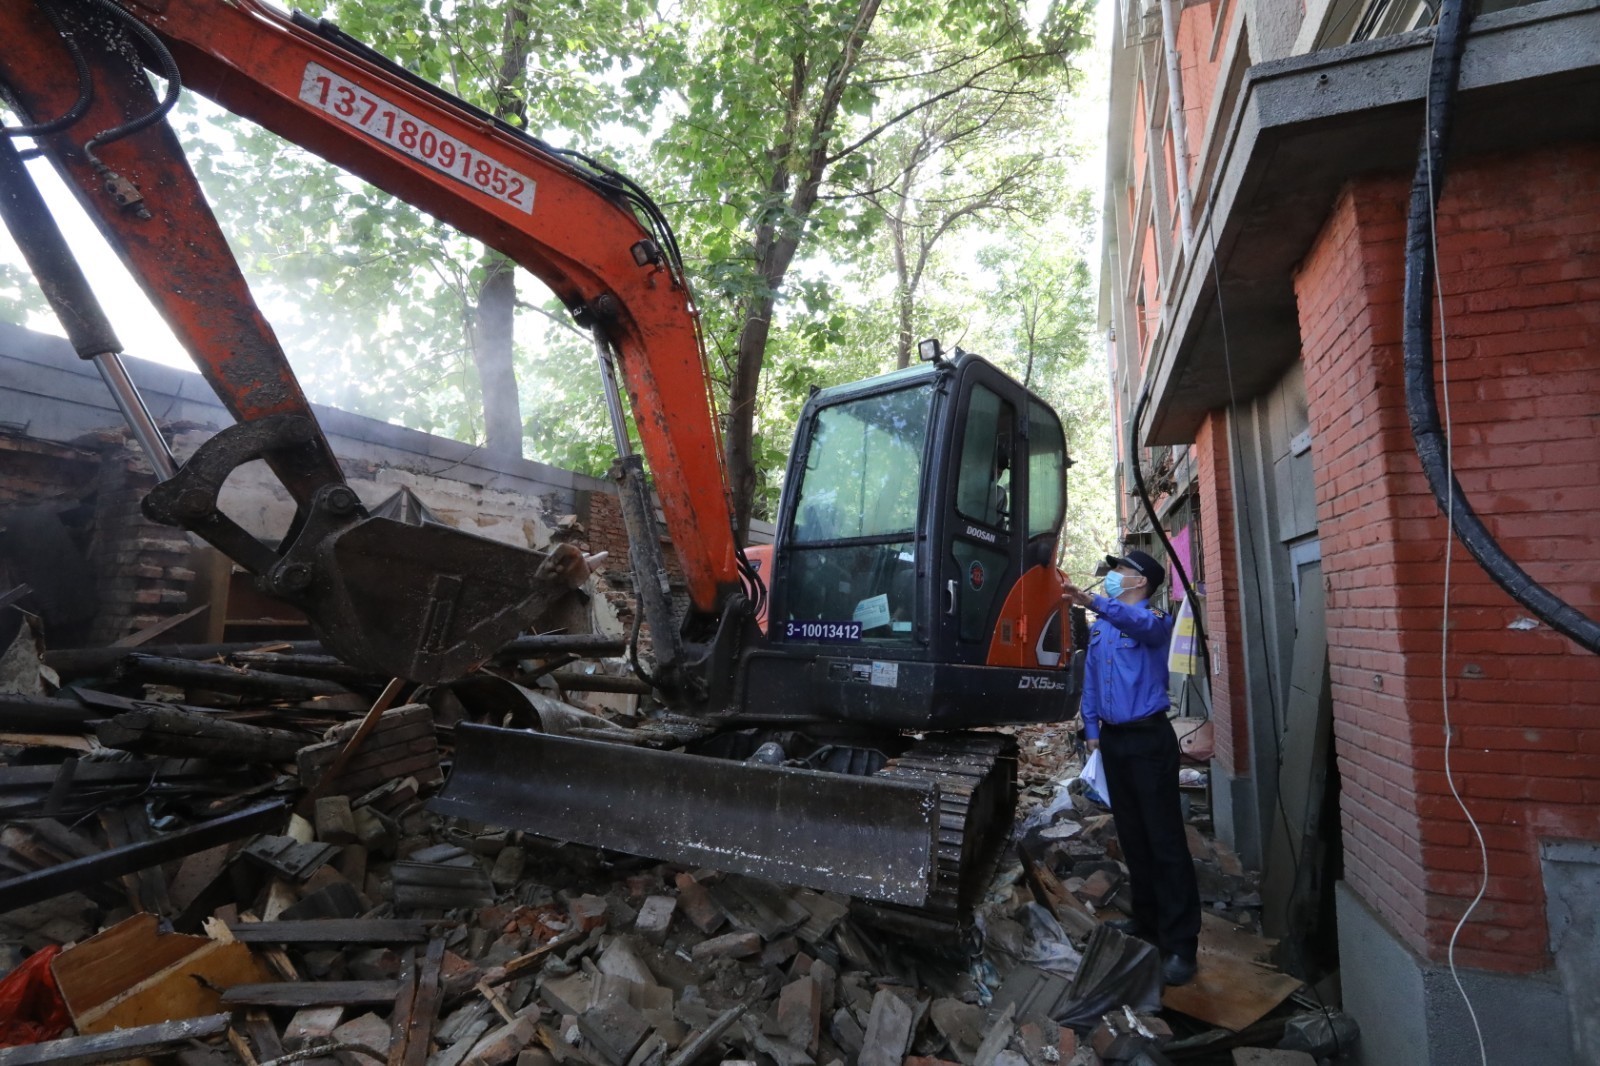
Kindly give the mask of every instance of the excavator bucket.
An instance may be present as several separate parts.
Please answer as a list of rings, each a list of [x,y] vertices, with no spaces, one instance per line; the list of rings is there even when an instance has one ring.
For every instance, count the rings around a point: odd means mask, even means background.
[[[444,791],[429,805],[435,812],[523,830],[547,837],[914,907],[928,903],[938,871],[937,837],[941,811],[940,786],[934,781],[846,775],[799,768],[753,764],[538,733],[462,723],[456,727],[456,761]]]

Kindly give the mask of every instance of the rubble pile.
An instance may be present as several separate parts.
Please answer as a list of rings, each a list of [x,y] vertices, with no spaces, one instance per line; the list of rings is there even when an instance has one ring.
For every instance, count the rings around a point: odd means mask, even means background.
[[[709,870],[684,868],[445,818],[425,805],[446,776],[454,722],[471,715],[629,742],[664,743],[671,729],[567,703],[570,692],[535,687],[570,661],[563,655],[505,664],[526,689],[486,678],[461,689],[412,690],[371,677],[299,644],[247,649],[101,649],[45,655],[25,627],[7,649],[0,717],[0,1064],[89,1064],[165,1055],[189,1066],[691,1066],[696,1063],[783,1066],[1047,1066],[1162,1061],[1160,1047],[1216,1053],[1230,1033],[1165,1011],[1153,949],[1101,923],[1127,901],[1110,815],[1065,782],[1076,766],[1065,726],[1020,730],[1025,801],[1017,835],[976,914],[984,949],[975,956],[952,944],[909,944],[879,930],[845,898]],[[1215,918],[1251,919],[1261,900],[1235,859],[1196,833],[1193,842]]]

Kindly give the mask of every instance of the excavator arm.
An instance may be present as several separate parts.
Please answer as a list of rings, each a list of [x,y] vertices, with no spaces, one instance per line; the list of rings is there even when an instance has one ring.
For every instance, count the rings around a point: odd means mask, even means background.
[[[147,509],[211,539],[313,615],[326,614],[344,631],[409,611],[416,620],[384,648],[354,640],[346,656],[424,681],[461,672],[525,622],[556,570],[571,579],[571,559],[517,560],[478,545],[374,527],[350,492],[277,340],[257,307],[173,132],[163,119],[144,67],[181,83],[500,251],[544,281],[595,334],[603,357],[613,352],[696,613],[715,620],[742,585],[696,312],[664,226],[651,231],[653,205],[625,179],[553,149],[409,74],[324,24],[282,15],[254,0],[14,0],[0,5],[0,82],[25,120],[47,127],[33,138],[70,186],[238,422],[157,491]],[[264,550],[216,510],[216,494],[234,465],[264,457],[301,506],[284,548]],[[415,596],[403,603],[387,588],[397,564],[423,569]],[[441,637],[455,616],[485,620],[472,642]],[[511,586],[499,599],[481,579],[486,568]]]

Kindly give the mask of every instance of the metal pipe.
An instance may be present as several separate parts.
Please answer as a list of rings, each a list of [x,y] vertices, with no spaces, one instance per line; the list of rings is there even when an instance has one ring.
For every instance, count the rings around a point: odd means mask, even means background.
[[[178,466],[177,462],[117,353],[103,353],[94,356],[93,361],[109,389],[118,408],[151,465],[158,481],[166,481],[175,476]]]
[[[618,484],[619,502],[629,541],[631,567],[641,614],[651,627],[651,639],[657,669],[656,682],[669,685],[681,658],[681,643],[677,634],[670,597],[670,580],[661,554],[659,528],[655,520],[654,503],[644,474],[642,457],[633,453],[615,374],[614,355],[602,328],[595,326],[592,332],[603,379],[605,396],[619,457],[611,472]]]
[[[1183,101],[1181,75],[1176,39],[1179,12],[1177,0],[1161,0],[1164,54],[1168,92],[1169,125],[1173,139],[1174,168],[1177,191],[1181,232],[1185,251],[1190,248],[1193,238],[1193,204],[1189,180],[1186,129],[1183,113]]]
[[[120,359],[122,346],[11,138],[0,133],[0,212],[80,358],[92,359],[160,481],[173,477],[178,466]]]
[[[626,457],[632,454],[632,446],[628,435],[625,415],[615,373],[614,359],[610,345],[602,329],[597,326],[591,331],[602,375],[605,400],[619,457]]]

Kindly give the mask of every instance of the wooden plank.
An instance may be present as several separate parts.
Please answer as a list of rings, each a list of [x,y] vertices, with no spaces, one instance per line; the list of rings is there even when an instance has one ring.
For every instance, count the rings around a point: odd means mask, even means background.
[[[137,914],[64,951],[51,964],[63,1001],[74,1016],[85,1013],[153,973],[177,962],[208,943],[208,938],[174,933],[165,935],[159,934],[159,918],[152,914]]]
[[[290,762],[308,738],[292,732],[228,721],[214,714],[200,713],[177,707],[147,704],[99,723],[95,727],[96,737],[108,747],[129,751],[209,758],[248,764]]]
[[[220,1013],[196,1018],[166,1022],[103,1034],[76,1037],[0,1049],[0,1066],[91,1066],[95,1064],[128,1060],[166,1051],[183,1044],[216,1036],[226,1032],[229,1014]]]
[[[411,1025],[418,988],[418,969],[415,948],[407,948],[402,956],[399,978],[400,987],[391,1016],[391,1037],[386,1066],[399,1066],[404,1058],[405,1044]]]
[[[416,998],[405,1035],[405,1049],[397,1066],[425,1066],[427,1060],[443,992],[442,969],[445,947],[443,939],[435,938],[429,942],[419,973]]]
[[[276,1059],[285,1053],[277,1027],[266,1010],[253,1008],[245,1012],[242,1028],[258,1062]]]
[[[545,944],[486,972],[483,981],[491,987],[513,980],[539,965],[545,956],[553,951],[564,948],[588,936],[587,932],[580,928],[575,928],[557,936]]]
[[[15,693],[0,693],[0,730],[73,734],[85,731],[89,722],[104,716],[71,700],[25,695]]]
[[[146,785],[156,781],[166,782],[186,778],[203,778],[215,774],[218,768],[191,760],[169,759],[137,759],[114,763],[80,763],[74,774],[74,787],[101,786],[132,783]],[[0,767],[0,792],[48,789],[57,777],[58,767],[54,765]],[[97,712],[93,712],[94,717],[104,717]]]
[[[420,943],[428,939],[428,922],[409,919],[316,919],[232,924],[229,928],[235,938],[246,943],[295,944],[383,944]]]
[[[235,985],[265,981],[271,976],[244,944],[173,933],[160,933],[155,916],[141,913],[61,954],[51,967],[79,1033],[95,1033],[214,1013],[220,1006],[219,991]]]
[[[393,1004],[400,991],[400,982],[392,979],[363,981],[288,982],[237,985],[221,994],[223,1006],[304,1007],[339,1005],[357,1006]]]
[[[1185,986],[1166,986],[1161,999],[1164,1007],[1182,1012],[1205,1023],[1236,1031],[1244,1029],[1269,1013],[1303,984],[1263,962],[1275,943],[1252,934],[1207,911],[1202,918],[1196,978]]]
[[[210,604],[203,604],[186,612],[151,624],[133,633],[114,641],[109,646],[115,648],[129,648],[141,646],[156,637],[173,629],[208,610]]]

